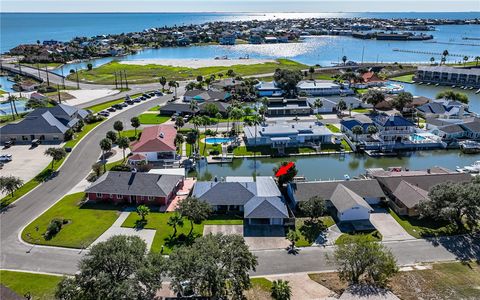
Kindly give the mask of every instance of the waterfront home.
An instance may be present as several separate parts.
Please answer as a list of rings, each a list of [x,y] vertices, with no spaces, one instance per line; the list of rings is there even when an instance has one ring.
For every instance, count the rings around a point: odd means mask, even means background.
[[[462,68],[443,66],[419,66],[412,80],[416,82],[427,83],[435,83],[433,84],[464,86],[469,87],[480,88],[480,69],[476,68]]]
[[[136,165],[140,163],[149,163],[153,164],[161,162],[172,162],[176,160],[176,150],[175,139],[177,131],[172,125],[168,125],[162,124],[163,125],[152,126],[144,128],[140,137],[139,140],[131,144],[132,157],[131,155],[128,160],[131,165]]]
[[[236,41],[236,35],[232,34],[225,34],[219,38],[219,44],[222,45],[235,45]]]
[[[278,41],[277,37],[273,36],[268,36],[264,37],[264,42],[267,43],[278,43]]]
[[[430,102],[420,106],[416,107],[417,111],[426,118],[436,118],[434,117],[443,118],[453,118],[455,119],[468,117],[472,115],[468,110],[468,106],[465,104],[458,101],[454,101],[442,99],[434,100]]]
[[[334,142],[333,138],[334,134],[320,122],[300,122],[296,123],[278,122],[277,123],[263,124],[256,126],[245,126],[244,129],[246,144],[251,146],[256,145],[268,145],[283,151],[285,147],[312,146],[317,146],[323,144],[330,144]]]
[[[248,91],[248,87],[243,80],[238,80],[234,78],[226,78],[228,79],[218,80],[211,83],[209,89],[215,90],[218,91],[223,91],[233,93],[244,93]]]
[[[29,143],[33,140],[37,139],[43,142],[50,143],[59,143],[64,142],[67,131],[76,127],[79,121],[84,119],[89,113],[88,111],[76,108],[76,107],[63,104],[59,104],[55,106],[47,108],[38,108],[28,114],[24,119],[17,123],[8,124],[0,128],[0,141],[3,143],[11,140],[17,143]]]
[[[309,97],[307,100],[312,109],[313,114],[320,114],[337,113],[338,109],[338,105],[340,101],[344,101],[347,106],[347,109],[368,108],[372,108],[372,105],[362,102],[359,98],[352,96],[326,96],[322,97]],[[318,108],[314,105],[317,99],[322,102],[322,107]]]
[[[272,82],[260,82],[256,85],[255,86],[256,91],[259,97],[280,97],[284,95],[285,91],[279,87],[275,81],[270,81]]]
[[[280,116],[293,116],[310,115],[312,111],[305,97],[289,98],[280,98],[268,98],[267,111],[267,115],[271,117]]]
[[[371,205],[376,205],[383,201],[386,197],[379,184],[376,179],[369,179],[365,180],[353,180],[319,181],[290,183],[287,188],[287,192],[291,200],[294,207],[298,207],[299,203],[306,201],[313,197],[319,197],[325,200],[327,206],[338,221],[355,221],[368,220],[370,212],[372,211]]]
[[[372,126],[376,127],[373,122],[365,122],[360,119],[356,118],[351,118],[353,119],[345,119],[340,122],[341,126],[341,131],[352,140],[355,141],[362,141],[366,140],[372,136],[368,133],[368,129],[371,125]],[[362,128],[363,132],[364,133],[358,134],[354,134],[352,129],[356,126],[360,126]]]
[[[380,139],[387,142],[393,141],[400,142],[408,139],[411,135],[415,133],[416,127],[414,123],[401,116],[397,115],[387,115],[381,114],[374,117],[373,120],[374,123],[378,129],[378,133],[377,134]]]
[[[157,205],[167,205],[175,196],[177,191],[183,186],[184,176],[176,175],[163,175],[148,173],[133,172],[113,171],[108,171],[86,188],[85,192],[89,201],[103,202],[124,203],[132,204],[136,205],[140,204]]]
[[[272,177],[262,176],[256,176],[255,180],[251,177],[227,177],[227,181],[197,181],[192,192],[193,196],[211,205],[214,211],[218,213],[236,213],[242,215],[247,225],[284,225],[285,219],[289,219],[289,214],[281,193]]]
[[[251,35],[249,39],[249,43],[252,44],[262,44],[263,42],[263,38],[259,35]]]
[[[231,94],[225,91],[207,90],[195,89],[193,90],[186,91],[183,97],[183,101],[186,102],[190,102],[194,100],[200,103],[206,102],[219,101],[227,101],[231,98]]]
[[[471,118],[456,119],[450,118],[452,119],[434,118],[426,119],[426,129],[430,132],[440,137],[444,140],[451,141],[449,140],[468,139],[473,139],[475,140],[480,139],[480,118],[476,117],[469,117]]]
[[[478,140],[480,140],[480,118],[476,117],[473,118],[460,125],[466,130],[466,138]]]
[[[369,71],[362,74],[361,73],[361,78],[362,78],[361,82],[357,82],[353,83],[353,87],[362,89],[366,88],[375,87],[379,87],[384,85],[386,81],[378,76],[376,72],[370,71]]]
[[[300,94],[304,93],[308,96],[322,96],[335,95],[346,94],[344,95],[351,94],[355,94],[352,90],[348,88],[344,88],[339,84],[333,83],[332,81],[318,80],[304,80],[306,81],[301,81],[297,84],[296,88],[298,93]]]
[[[432,187],[440,183],[450,182],[455,183],[471,181],[471,177],[469,174],[454,172],[444,168],[435,167],[427,170],[414,171],[404,170],[400,168],[393,168],[389,170],[377,169],[371,169],[367,170],[367,175],[378,180],[380,185],[388,197],[390,206],[394,209],[396,213],[400,215],[419,216],[418,205],[420,202],[429,200],[428,193]]]

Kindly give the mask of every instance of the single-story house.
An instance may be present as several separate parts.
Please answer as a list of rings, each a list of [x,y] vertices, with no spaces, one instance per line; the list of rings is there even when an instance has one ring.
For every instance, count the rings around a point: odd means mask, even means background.
[[[199,103],[214,101],[227,101],[231,98],[231,94],[230,93],[225,91],[205,90],[193,89],[195,90],[192,90],[186,91],[183,97],[183,101],[186,102],[196,101]]]
[[[328,113],[336,113],[337,111],[338,103],[343,100],[347,104],[347,109],[352,108],[352,109],[363,108],[372,108],[372,105],[362,102],[359,98],[352,96],[327,96],[323,97],[317,97],[315,98],[311,97],[307,99],[310,106],[312,107],[313,113],[317,114]],[[314,107],[314,103],[318,98],[322,103],[322,107],[318,108]]]
[[[210,89],[220,91],[225,91],[239,93],[246,92],[248,89],[248,87],[243,80],[239,80],[232,78],[225,78],[227,79],[219,80],[215,81],[210,84]]]
[[[160,114],[170,116],[175,114],[182,115],[187,115],[187,114],[191,115],[195,112],[189,107],[191,106],[187,103],[168,103],[166,104],[160,108]]]
[[[42,94],[37,92],[32,92],[34,93],[30,94],[30,99],[40,101],[44,101],[48,100],[48,97]]]
[[[277,116],[306,115],[310,115],[312,111],[308,103],[306,98],[302,97],[292,98],[280,98],[268,98],[267,115],[272,117]]]
[[[175,197],[176,193],[183,185],[184,176],[175,175],[163,175],[147,173],[131,172],[108,171],[86,188],[85,192],[89,201],[105,201],[117,203],[145,204],[160,205],[167,205]]]
[[[65,141],[65,133],[70,129],[75,127],[79,121],[84,119],[89,113],[88,111],[76,108],[76,107],[63,104],[59,104],[55,106],[47,108],[38,108],[31,112],[21,121],[17,123],[8,124],[0,128],[0,139],[2,143],[12,140],[16,141],[18,143],[28,143],[35,139],[38,139],[46,143],[59,143]]]
[[[468,107],[464,104],[457,101],[434,100],[434,101],[427,103],[416,108],[418,112],[427,118],[437,117],[444,118],[465,118],[471,116],[471,113],[468,112]]]
[[[285,91],[281,88],[279,87],[275,81],[270,81],[272,82],[261,82],[256,85],[255,84],[255,88],[259,97],[280,97],[284,95]]]
[[[367,72],[366,72],[361,75],[362,81],[358,83],[354,83],[354,87],[356,88],[360,88],[360,89],[378,86],[383,86],[386,81],[378,76],[375,72],[371,71]]]
[[[304,93],[309,96],[323,96],[330,95],[351,94],[355,93],[351,89],[347,88],[343,88],[340,84],[333,83],[332,81],[310,80],[301,81],[297,84],[296,88],[298,93]]]
[[[147,163],[162,162],[171,162],[176,160],[176,151],[175,138],[178,131],[171,125],[160,124],[160,125],[147,127],[143,130],[139,140],[131,144],[131,148],[132,156],[129,157],[129,164],[135,165],[141,162]]]
[[[476,139],[476,140],[480,139],[480,118],[476,117],[467,121],[460,125],[466,130],[466,137],[472,139]]]
[[[253,178],[237,177],[228,177],[228,180],[220,182],[216,181],[197,181],[191,195],[210,204],[215,212],[237,212],[243,216],[247,224],[252,225],[283,225],[285,220],[289,218],[288,211],[281,193],[272,177],[262,176],[257,176],[254,182]]]
[[[339,184],[334,191],[331,197],[330,201],[335,209],[337,219],[341,222],[347,222],[356,221],[369,220],[371,211],[373,213],[373,208],[361,197],[357,194],[348,188],[341,184]]]

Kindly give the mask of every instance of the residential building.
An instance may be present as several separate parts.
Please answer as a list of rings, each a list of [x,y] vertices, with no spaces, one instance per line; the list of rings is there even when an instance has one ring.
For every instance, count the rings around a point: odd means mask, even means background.
[[[464,86],[478,88],[480,87],[480,68],[460,68],[445,66],[419,66],[413,79],[416,82],[428,83],[432,83],[444,85],[450,85]]]
[[[378,129],[378,137],[383,141],[389,142],[391,141],[400,142],[406,140],[408,140],[411,135],[415,133],[415,129],[416,127],[414,123],[401,116],[397,115],[392,115],[390,116],[381,114],[372,119],[374,123]]]
[[[263,38],[259,35],[251,35],[249,39],[250,44],[262,44],[263,42]]]
[[[89,113],[88,111],[75,108],[77,107],[61,104],[55,105],[57,106],[46,108],[38,108],[28,114],[24,119],[17,123],[8,124],[0,128],[0,139],[2,143],[12,140],[19,144],[24,143],[30,143],[33,139],[38,139],[46,143],[62,143],[65,139],[65,134],[70,128],[75,128],[80,120],[83,120]]]
[[[436,118],[434,117],[443,118],[454,118],[454,119],[470,117],[472,114],[468,112],[468,106],[458,101],[454,101],[442,99],[438,100],[435,100],[420,106],[416,107],[417,111],[421,114],[426,118]]]
[[[48,97],[42,94],[37,92],[32,92],[34,93],[30,94],[30,99],[40,101],[47,101],[48,99]]]
[[[308,80],[306,81],[300,81],[297,85],[297,92],[300,94],[304,93],[308,96],[323,96],[332,95],[349,94],[353,94],[353,91],[348,88],[344,88],[339,84],[334,83],[331,81]]]
[[[195,90],[186,91],[183,97],[183,101],[186,102],[191,102],[192,100],[196,101],[200,103],[210,101],[227,101],[231,98],[231,94],[229,92],[223,91],[207,90],[193,89]]]
[[[261,82],[256,85],[255,84],[255,88],[259,97],[280,97],[284,95],[285,91],[281,88],[279,87],[275,81],[270,81],[272,82]]]
[[[377,87],[382,86],[386,83],[385,82],[387,81],[379,77],[376,73],[372,71],[369,71],[362,74],[361,75],[362,80],[361,82],[357,82],[352,85],[356,88],[364,89],[363,88]]]
[[[279,122],[272,124],[263,124],[256,126],[245,126],[244,131],[247,145],[269,145],[274,148],[283,149],[286,147],[295,147],[305,145],[317,146],[321,144],[329,144],[333,143],[333,138],[334,134],[320,122],[300,122],[296,123]]]
[[[471,118],[455,119],[451,118],[447,119],[439,118],[433,118],[426,119],[426,129],[430,132],[440,137],[445,140],[472,139],[480,139],[480,118],[476,117],[469,117]]]
[[[126,203],[132,204],[166,205],[175,197],[177,191],[183,186],[184,176],[176,175],[163,175],[147,173],[133,172],[108,171],[86,188],[85,192],[89,201],[103,202]]]
[[[372,105],[362,102],[359,98],[352,96],[326,96],[322,97],[309,97],[307,100],[309,104],[312,108],[313,113],[318,114],[335,113],[337,112],[338,102],[343,101],[347,104],[347,109],[368,108],[372,108]],[[318,98],[322,103],[322,107],[318,108],[314,107],[314,103]]]
[[[209,89],[215,90],[218,91],[224,91],[232,93],[234,92],[237,93],[244,93],[248,91],[248,87],[243,80],[239,80],[232,78],[226,78],[228,79],[218,80],[211,83]]]
[[[168,125],[162,124],[163,125],[152,126],[144,128],[139,140],[131,144],[131,149],[132,155],[128,159],[130,164],[135,165],[141,162],[153,164],[161,162],[172,162],[176,160],[176,152],[175,139],[177,131],[172,125]]]
[[[166,104],[160,108],[160,114],[170,116],[176,114],[184,116],[185,115],[191,115],[195,112],[190,108],[190,104],[186,103],[168,103]],[[195,113],[197,112],[196,110]]]
[[[368,133],[368,128],[371,126],[376,126],[371,122],[362,122],[361,120],[357,119],[345,119],[340,122],[341,126],[341,131],[346,135],[352,140],[355,141],[359,141],[366,140],[372,135]],[[362,128],[363,132],[362,134],[354,134],[352,129],[356,126],[360,126]]]
[[[226,34],[219,38],[219,44],[222,45],[235,45],[236,41],[236,36],[233,34]]]
[[[310,115],[312,111],[305,97],[289,98],[275,98],[271,97],[273,98],[268,98],[267,111],[267,115],[271,117],[280,116],[289,116],[306,115]]]
[[[220,213],[237,213],[243,215],[247,225],[283,225],[285,220],[289,218],[288,211],[281,193],[272,177],[260,176],[256,176],[255,181],[250,177],[227,177],[226,181],[207,181],[205,182],[197,181],[191,195],[210,204],[215,212]]]
[[[380,185],[390,200],[389,203],[398,215],[419,216],[418,206],[420,202],[429,200],[428,193],[432,187],[440,183],[450,182],[455,183],[471,181],[471,176],[468,174],[455,172],[442,168],[436,167],[431,169],[416,171],[403,170],[400,168],[393,168],[389,170],[377,169],[371,169],[367,170],[368,176],[377,179]]]

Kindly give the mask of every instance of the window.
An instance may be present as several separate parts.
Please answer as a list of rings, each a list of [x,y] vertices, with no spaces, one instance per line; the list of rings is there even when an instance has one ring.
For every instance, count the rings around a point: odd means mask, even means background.
[[[117,199],[121,199],[124,197],[122,195],[118,194],[116,196]]]
[[[151,201],[155,200],[155,197],[153,196],[148,196],[148,200]],[[142,196],[142,198],[143,198],[143,197]]]
[[[98,198],[102,198],[103,197],[102,193],[96,193],[96,195]]]

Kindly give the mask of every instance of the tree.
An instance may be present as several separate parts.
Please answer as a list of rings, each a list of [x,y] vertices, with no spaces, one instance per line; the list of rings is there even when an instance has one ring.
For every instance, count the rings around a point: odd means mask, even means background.
[[[150,208],[148,206],[144,205],[139,205],[136,210],[137,214],[140,216],[142,221],[145,221],[146,216],[150,213]]]
[[[347,109],[347,105],[345,101],[342,99],[338,102],[337,107],[337,109],[340,114],[341,114],[341,112]]]
[[[8,100],[8,101],[10,104],[11,109],[12,113],[12,120],[15,120],[15,115],[19,116],[18,115],[15,102],[16,104],[17,97],[14,95],[10,95],[9,93]]]
[[[117,120],[119,121],[115,121],[113,127],[118,133],[119,136],[121,136],[121,131],[123,131],[124,127],[123,123],[121,122],[123,121]]]
[[[110,139],[106,138],[105,138],[101,140],[99,144],[102,151],[102,160],[104,161],[103,164],[104,168],[104,172],[106,172],[105,156],[106,152],[111,150],[112,146],[112,142]]]
[[[347,56],[343,56],[342,59],[344,66],[346,65],[347,60]]]
[[[373,90],[369,89],[367,93],[363,94],[362,99],[362,101],[372,105],[374,110],[375,112],[376,110],[376,105],[377,105],[385,100],[385,97],[383,93],[377,90]]]
[[[296,87],[298,83],[302,80],[302,76],[301,72],[297,70],[297,71],[285,69],[277,69],[275,73],[274,74],[274,79],[276,83],[280,88],[284,90],[290,95],[294,95],[296,91]]]
[[[305,216],[310,217],[313,221],[313,219],[317,219],[324,215],[326,211],[325,201],[319,196],[314,196],[305,201],[300,202],[299,207],[301,211]]]
[[[175,137],[175,140],[174,141],[177,148],[181,149],[182,144],[185,142],[185,139],[183,135],[179,133],[177,133]]]
[[[444,50],[442,54],[443,58],[442,56],[442,62],[445,64],[447,57],[449,54],[448,50]]]
[[[23,180],[17,177],[13,176],[1,176],[0,179],[0,190],[5,193],[10,194],[12,198],[14,196],[14,192],[23,185]]]
[[[90,71],[93,69],[93,65],[90,63],[88,63],[87,66],[87,70]]]
[[[369,125],[367,128],[367,130],[368,134],[372,135],[377,133],[378,132],[378,128],[374,125]]]
[[[135,139],[137,135],[137,128],[139,128],[141,124],[139,118],[135,116],[130,119],[131,125],[134,129]]]
[[[163,76],[162,75],[159,79],[159,82],[162,87],[162,93],[165,89],[165,86],[167,82],[167,79]]]
[[[125,161],[126,157],[126,149],[128,149],[130,145],[130,142],[128,138],[126,137],[121,137],[117,139],[117,144],[120,149],[122,149],[123,153],[123,161]]]
[[[271,293],[271,297],[275,300],[290,300],[292,295],[291,286],[290,288],[289,282],[285,280],[279,279],[280,280],[275,280],[272,282]]]
[[[249,272],[254,271],[258,263],[256,258],[249,250],[244,240],[241,236],[237,235],[208,234],[195,240],[192,246],[176,247],[169,257],[169,276],[171,279],[171,286],[174,291],[182,297],[189,296],[201,296],[216,299],[244,299],[243,292],[251,287]]]
[[[204,201],[199,200],[198,198],[192,197],[187,197],[179,202],[176,211],[184,217],[190,221],[191,228],[190,229],[189,235],[191,235],[193,231],[193,223],[199,224],[210,216],[212,209],[210,205]]]
[[[178,116],[177,118],[176,116],[175,122],[175,126],[177,126],[177,128],[182,128],[185,124],[184,118],[180,116]]]
[[[476,64],[474,65],[477,67],[480,60],[480,56],[475,56],[474,61],[475,59]]]
[[[197,75],[196,79],[198,83],[199,82],[203,82],[203,76],[201,75]]]
[[[210,117],[214,117],[219,111],[218,107],[213,103],[207,103],[203,105],[203,109]]]
[[[51,168],[52,172],[53,170],[55,161],[59,161],[66,157],[67,154],[64,148],[57,148],[51,147],[47,149],[46,149],[44,153],[46,155],[52,157]]]
[[[299,239],[300,238],[296,231],[290,229],[287,234],[286,237],[287,240],[291,243],[290,245],[290,249],[293,250],[295,249],[295,245],[296,243]]]
[[[223,116],[222,115],[220,112],[218,112],[215,115],[217,128],[216,129],[217,134],[218,132],[218,126]]]
[[[365,133],[363,131],[363,127],[359,125],[355,125],[352,129],[352,133],[355,134],[356,140],[358,140],[358,135]]]
[[[277,181],[279,186],[282,186],[287,183],[291,182],[298,172],[294,163],[293,166],[288,169],[286,174],[281,175],[277,177]],[[290,163],[286,162],[282,162],[280,166],[273,169],[275,175],[281,167],[284,167],[288,165]]]
[[[187,133],[186,142],[191,145],[190,149],[191,149],[192,152],[193,146],[196,142],[197,138],[197,133],[192,131]],[[191,152],[190,155],[192,154]]]
[[[55,295],[57,299],[67,300],[98,299],[112,300],[119,299],[136,299],[140,300],[155,299],[157,290],[162,287],[162,278],[166,273],[167,266],[161,254],[151,252],[147,254],[146,244],[141,238],[134,236],[116,235],[106,241],[93,245],[91,249],[79,263],[79,272],[73,277],[64,277],[57,287]]]
[[[333,261],[337,268],[340,279],[351,284],[358,284],[362,278],[367,282],[381,286],[385,285],[390,277],[394,275],[398,270],[395,258],[391,251],[382,244],[372,241],[370,237],[366,235],[357,235],[346,239],[338,244],[335,248],[333,256]]]
[[[196,100],[191,100],[189,104],[189,107],[193,114],[194,117],[197,112],[199,108],[198,103]]]
[[[466,65],[466,64],[469,59],[469,57],[468,56],[464,56],[463,58],[464,64],[465,67]]]
[[[434,56],[433,58],[432,56],[430,59],[431,64],[434,64],[435,60]]]
[[[234,107],[230,112],[230,118],[232,118],[234,122],[233,128],[234,126],[234,131],[237,133],[239,131],[237,127],[237,121],[241,119],[243,117],[244,113],[242,109],[240,108]]]
[[[411,93],[407,92],[402,92],[395,96],[393,101],[393,105],[398,111],[402,112],[406,106],[412,103],[413,101],[413,96]]]
[[[313,80],[313,75],[315,72],[315,68],[312,66],[310,66],[309,69],[310,76],[310,80]]]
[[[116,143],[117,141],[117,137],[118,139],[117,133],[116,133],[113,131],[108,131],[106,134],[106,138],[110,139],[113,142],[111,143]]]
[[[174,98],[177,98],[177,88],[179,87],[179,83],[177,81],[173,80],[168,82],[169,89],[169,91],[172,86],[174,89]]]
[[[452,90],[448,89],[450,90],[445,90],[441,92],[440,92],[436,95],[436,99],[442,99],[458,101],[463,103],[468,104],[469,100],[468,96],[465,94],[460,92],[456,92]]]
[[[319,98],[315,99],[315,100],[313,104],[314,109],[318,109],[317,110],[323,107],[323,101]]]
[[[177,226],[179,227],[183,227],[184,223],[183,218],[180,214],[176,213],[174,213],[174,214],[170,216],[167,222],[167,225],[172,226],[174,230],[173,237],[175,237],[177,232]]]
[[[231,69],[229,69],[228,71],[227,69],[226,75],[229,77],[234,77],[235,76],[235,72]]]

